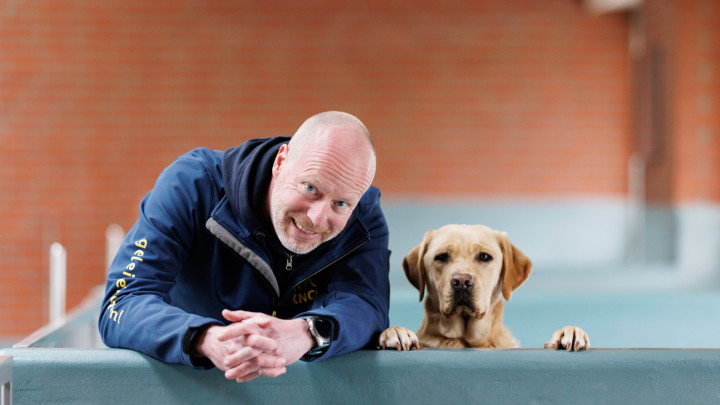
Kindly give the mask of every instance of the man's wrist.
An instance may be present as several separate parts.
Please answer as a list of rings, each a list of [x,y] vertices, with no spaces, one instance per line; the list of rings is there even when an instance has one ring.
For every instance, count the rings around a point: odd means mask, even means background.
[[[205,325],[195,328],[191,328],[186,334],[183,345],[183,351],[187,353],[193,366],[203,368],[212,368],[214,365],[207,355],[205,353],[202,347],[204,341],[210,328],[218,326],[217,325],[209,324],[210,325]]]
[[[206,326],[197,329],[194,333],[191,341],[190,348],[190,353],[189,353],[191,357],[205,357],[202,351],[201,346],[204,341],[206,335],[210,326]]]
[[[332,339],[332,324],[330,320],[315,316],[305,316],[307,317],[302,317],[307,323],[308,332],[313,341],[313,346],[307,353],[307,355],[318,355],[324,353],[324,352],[330,344]]]

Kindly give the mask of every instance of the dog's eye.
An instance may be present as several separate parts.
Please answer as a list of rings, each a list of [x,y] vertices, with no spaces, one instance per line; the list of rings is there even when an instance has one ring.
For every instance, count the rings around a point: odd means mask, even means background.
[[[434,259],[437,262],[443,263],[447,263],[449,260],[449,255],[446,253],[442,253],[437,255],[436,255]]]
[[[478,255],[478,260],[483,262],[487,262],[492,260],[494,258],[488,254],[483,252]]]

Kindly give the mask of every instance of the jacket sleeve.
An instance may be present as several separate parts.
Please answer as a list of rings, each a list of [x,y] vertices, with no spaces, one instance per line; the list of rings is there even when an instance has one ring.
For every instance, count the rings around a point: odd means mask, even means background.
[[[318,356],[306,356],[302,360],[316,360],[342,354],[366,347],[376,347],[378,335],[390,325],[388,317],[390,288],[389,281],[389,230],[379,203],[380,191],[372,187],[369,191],[368,208],[361,218],[370,234],[370,240],[336,265],[331,274],[327,292],[323,297],[318,297],[315,308],[297,316],[307,316],[312,315],[327,318],[333,321],[332,342],[325,352]]]
[[[168,293],[188,256],[196,234],[204,229],[204,212],[209,211],[215,195],[211,187],[218,187],[197,155],[192,152],[179,158],[162,172],[150,193],[142,200],[138,219],[125,238],[109,270],[99,321],[99,330],[104,343],[109,347],[130,348],[170,363],[180,363],[197,367],[183,348],[193,330],[211,324],[221,324],[216,320],[191,314],[170,304]]]

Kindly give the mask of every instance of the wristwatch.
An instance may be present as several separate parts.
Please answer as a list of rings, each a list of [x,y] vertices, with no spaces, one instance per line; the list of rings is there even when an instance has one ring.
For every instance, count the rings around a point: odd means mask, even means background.
[[[303,317],[308,325],[308,329],[312,338],[314,339],[316,346],[307,353],[311,355],[319,354],[327,347],[328,347],[331,341],[331,331],[332,327],[331,322],[325,319],[314,316]]]

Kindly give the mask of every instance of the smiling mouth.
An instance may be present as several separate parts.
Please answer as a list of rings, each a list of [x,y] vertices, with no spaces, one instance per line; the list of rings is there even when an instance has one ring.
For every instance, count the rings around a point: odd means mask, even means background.
[[[318,233],[309,229],[304,227],[294,219],[293,218],[294,223],[299,230],[304,233],[310,235],[314,235]]]

